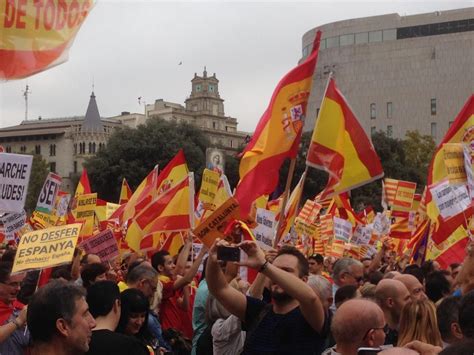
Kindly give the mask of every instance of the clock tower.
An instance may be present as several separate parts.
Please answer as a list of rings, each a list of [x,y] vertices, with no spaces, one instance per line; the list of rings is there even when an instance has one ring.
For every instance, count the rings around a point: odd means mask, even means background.
[[[219,80],[216,77],[215,72],[212,76],[208,77],[205,66],[202,76],[198,76],[195,72],[194,78],[191,80],[192,86],[191,96],[185,100],[186,110],[208,115],[221,117],[225,116],[224,111],[223,99],[220,98],[218,87]]]

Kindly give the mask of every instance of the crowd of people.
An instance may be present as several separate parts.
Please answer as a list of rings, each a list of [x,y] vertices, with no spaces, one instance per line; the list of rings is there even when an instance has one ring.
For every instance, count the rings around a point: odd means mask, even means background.
[[[218,249],[229,245],[229,240],[217,240],[209,250],[204,246],[196,256],[193,252],[193,238],[190,234],[176,257],[163,250],[146,256],[135,253],[124,254],[114,262],[102,263],[98,255],[76,253],[72,263],[52,268],[46,281],[42,272],[12,273],[15,249],[2,250],[0,265],[0,354],[145,354],[322,354],[327,355],[386,354],[461,355],[474,353],[474,241],[469,243],[465,260],[442,270],[436,261],[425,261],[421,265],[410,264],[408,258],[395,256],[387,239],[375,256],[361,260],[347,257],[337,259],[316,254],[306,257],[296,248],[286,245],[265,252],[253,241],[242,241],[233,246],[241,249],[240,262],[219,260]]]

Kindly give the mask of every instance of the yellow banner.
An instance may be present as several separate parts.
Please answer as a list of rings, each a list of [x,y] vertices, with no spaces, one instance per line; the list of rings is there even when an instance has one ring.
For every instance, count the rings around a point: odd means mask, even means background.
[[[96,206],[97,198],[97,193],[93,193],[91,194],[85,194],[77,196],[77,205],[75,209],[75,217],[77,221],[84,221],[84,223],[81,231],[81,235],[85,236],[92,235],[93,231],[94,223],[94,218]]]
[[[444,161],[446,168],[447,174],[450,184],[462,184],[466,183],[466,175],[464,159],[464,152],[462,144],[452,143],[447,143],[443,145],[444,157]]]
[[[40,227],[34,229],[42,229],[54,226],[56,226],[58,222],[59,218],[58,216],[41,212],[37,211],[34,211],[32,215],[32,220],[35,226]]]
[[[201,188],[199,194],[199,200],[203,202],[204,204],[210,207],[205,206],[206,209],[214,209],[217,207],[213,203],[217,192],[219,183],[220,175],[216,172],[208,169],[204,169],[202,177]]]
[[[77,223],[64,226],[48,228],[27,233],[21,236],[14,262],[12,272],[13,273],[34,269],[39,269],[56,266],[62,264],[72,262],[74,252],[81,227],[81,223]]]

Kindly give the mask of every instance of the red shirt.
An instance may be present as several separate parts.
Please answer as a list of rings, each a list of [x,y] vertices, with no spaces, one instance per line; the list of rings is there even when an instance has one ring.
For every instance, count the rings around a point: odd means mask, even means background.
[[[160,307],[160,320],[163,331],[164,330],[172,328],[182,331],[182,322],[181,315],[179,307],[177,303],[178,295],[174,288],[174,281],[169,278],[165,276],[160,276],[160,280],[163,286],[162,293],[162,299]]]

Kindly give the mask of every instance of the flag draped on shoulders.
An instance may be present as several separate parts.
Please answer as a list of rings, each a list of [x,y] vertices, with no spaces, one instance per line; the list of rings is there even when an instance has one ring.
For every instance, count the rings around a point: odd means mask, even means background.
[[[306,60],[284,76],[276,87],[268,107],[261,118],[251,140],[243,151],[239,169],[240,180],[235,193],[235,198],[239,201],[241,214],[244,218],[250,213],[252,202],[261,195],[270,194],[275,188],[278,182],[279,170],[285,159],[295,157],[298,149],[308,100],[312,85],[314,69],[317,61],[321,32],[317,31],[312,51]]]
[[[444,160],[444,144],[451,143],[460,143],[471,144],[474,140],[474,95],[471,95],[461,110],[438,147],[433,156],[428,173],[427,185],[435,184],[447,178],[447,172]],[[464,212],[450,218],[449,223],[443,220],[441,216],[429,189],[426,190],[426,206],[427,214],[435,226],[432,236],[433,241],[438,244],[449,238],[457,229],[463,225],[465,231],[466,225],[466,219],[472,215],[473,211],[472,205]]]
[[[307,165],[316,168],[329,172],[329,179],[326,187],[322,194],[322,199],[350,190],[373,181],[383,176],[383,170],[379,159],[372,144],[350,108],[342,94],[336,86],[335,80],[330,78],[315,127],[307,156]]]

